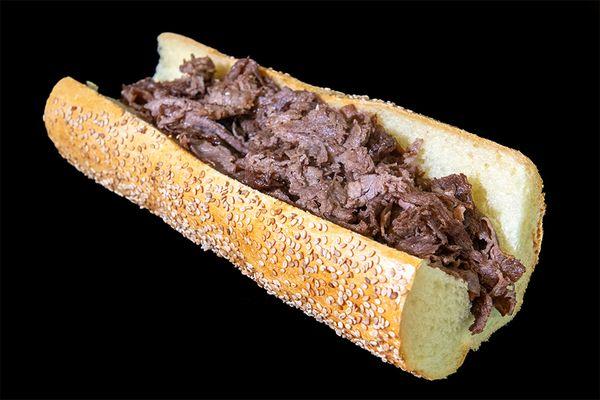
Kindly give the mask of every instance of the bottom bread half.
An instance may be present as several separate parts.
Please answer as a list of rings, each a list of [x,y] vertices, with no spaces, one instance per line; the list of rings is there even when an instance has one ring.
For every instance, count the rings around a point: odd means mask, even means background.
[[[126,110],[120,103],[99,95],[96,91],[68,77],[56,85],[47,102],[44,118],[49,135],[62,156],[88,177],[155,214],[190,240],[226,258],[270,293],[331,327],[338,334],[396,366],[428,379],[443,378],[458,369],[472,344],[468,327],[473,321],[465,283],[429,266],[422,260],[383,245],[250,188],[218,172],[197,159],[164,134]]]

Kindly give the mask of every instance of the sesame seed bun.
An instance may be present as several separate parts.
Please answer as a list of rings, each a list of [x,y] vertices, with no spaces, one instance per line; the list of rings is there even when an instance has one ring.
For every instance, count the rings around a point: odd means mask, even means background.
[[[498,234],[502,249],[522,260],[527,270],[516,286],[518,303],[513,316],[501,317],[495,309],[482,334],[471,335],[468,328],[473,321],[465,282],[429,266],[425,261],[372,240],[257,191],[216,171],[179,146],[176,142],[130,112],[120,103],[98,94],[96,89],[66,77],[56,84],[47,102],[44,118],[48,133],[61,155],[88,177],[155,214],[187,238],[227,259],[267,291],[328,325],[338,334],[396,366],[428,379],[443,378],[457,370],[470,349],[475,349],[496,330],[509,321],[520,308],[525,290],[540,251],[544,208],[541,179],[533,163],[521,153],[385,102],[340,93],[307,85],[279,72],[263,69],[277,84],[317,92],[325,102],[336,107],[354,103],[359,110],[376,114],[382,125],[404,146],[418,137],[424,140],[422,157],[423,169],[431,177],[463,172],[474,186],[474,200],[481,211],[489,216]],[[224,74],[235,60],[185,37],[168,33],[159,37],[160,61],[155,78],[161,80],[179,77],[178,65],[188,56],[210,56],[216,65],[218,74]]]

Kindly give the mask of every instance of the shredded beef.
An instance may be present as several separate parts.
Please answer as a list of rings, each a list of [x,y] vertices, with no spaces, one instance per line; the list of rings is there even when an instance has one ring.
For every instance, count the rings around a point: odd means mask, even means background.
[[[149,78],[123,87],[122,100],[147,120],[178,140],[182,146],[217,169],[255,188],[390,246],[430,261],[432,265],[466,282],[475,320],[470,329],[473,333],[482,332],[494,307],[503,315],[513,313],[516,302],[514,283],[524,274],[524,266],[515,258],[502,252],[490,220],[479,212],[473,203],[472,188],[464,174],[457,174],[431,179],[424,177],[417,158],[422,141],[418,140],[406,149],[399,148],[395,139],[378,124],[376,117],[359,111],[352,104],[336,109],[327,105],[315,93],[279,87],[261,73],[255,61],[248,59],[238,60],[222,79],[215,78],[215,65],[208,57],[192,58],[180,66],[183,77],[169,82],[156,82]]]

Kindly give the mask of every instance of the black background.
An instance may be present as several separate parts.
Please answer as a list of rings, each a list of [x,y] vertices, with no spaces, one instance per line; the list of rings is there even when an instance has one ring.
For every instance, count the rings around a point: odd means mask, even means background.
[[[598,397],[598,3],[425,3],[343,4],[156,4],[2,4],[2,130],[1,134],[2,276],[2,390],[5,397],[330,397]],[[193,245],[152,215],[92,182],[62,160],[47,138],[42,120],[44,102],[55,82],[65,75],[97,83],[106,95],[117,96],[121,85],[152,74],[157,61],[155,38],[162,30],[183,33],[233,56],[251,56],[264,65],[285,71],[309,83],[385,99],[520,150],[537,164],[544,180],[548,206],[541,259],[520,314],[477,352],[470,354],[460,371],[443,381],[426,382],[382,362],[365,351],[336,336],[334,332],[264,292],[225,261]]]

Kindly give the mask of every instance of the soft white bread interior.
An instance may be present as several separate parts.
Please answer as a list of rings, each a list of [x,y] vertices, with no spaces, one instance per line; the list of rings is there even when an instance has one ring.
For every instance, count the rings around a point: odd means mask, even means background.
[[[126,110],[121,105],[66,77],[56,85],[47,102],[44,118],[50,137],[62,155],[85,174],[110,189],[156,214],[188,238],[228,259],[272,294],[332,327],[336,332],[398,367],[429,379],[442,378],[457,370],[469,350],[475,348],[514,316],[501,317],[495,310],[483,334],[471,335],[468,329],[473,320],[465,283],[429,266],[424,261],[371,240],[252,189],[216,171],[193,156],[168,137]],[[350,96],[304,84],[284,74],[265,69],[265,73],[281,85],[317,92],[329,104],[336,106],[353,103],[361,110],[377,114],[380,122],[404,146],[418,138],[424,139],[422,155],[423,169],[431,178],[457,172],[465,173],[473,185],[475,203],[492,221],[503,249],[519,258],[528,269],[517,285],[518,310],[540,250],[544,207],[541,178],[531,161],[518,152],[387,103]],[[160,62],[154,78],[164,80],[179,76],[178,66],[191,55],[211,57],[222,76],[235,60],[185,37],[167,33],[159,37]]]
[[[538,259],[542,238],[542,220],[545,209],[542,180],[536,167],[531,160],[521,153],[454,127],[415,113],[391,103],[372,99],[365,96],[349,96],[339,92],[306,84],[284,73],[265,68],[264,72],[277,83],[298,90],[307,90],[318,93],[328,104],[339,107],[351,103],[362,111],[376,114],[380,123],[404,148],[418,138],[423,139],[421,158],[423,169],[428,177],[440,177],[455,173],[464,173],[473,187],[473,197],[477,206],[491,221],[498,235],[502,249],[515,256],[526,266],[527,271],[517,283],[518,311],[522,303],[525,290]],[[218,74],[225,74],[236,60],[184,36],[171,33],[162,33],[158,39],[159,61],[154,78],[158,80],[170,80],[181,76],[178,66],[193,53],[196,57],[209,56],[216,65]],[[485,332],[471,337],[470,346],[475,348],[515,315],[502,318],[495,309],[493,319],[489,321]]]

